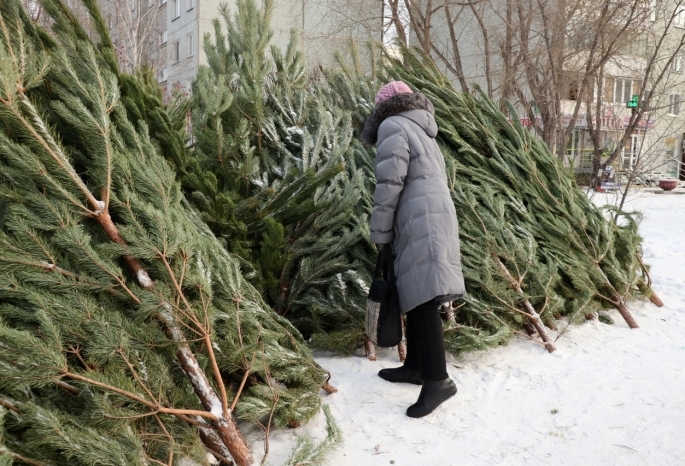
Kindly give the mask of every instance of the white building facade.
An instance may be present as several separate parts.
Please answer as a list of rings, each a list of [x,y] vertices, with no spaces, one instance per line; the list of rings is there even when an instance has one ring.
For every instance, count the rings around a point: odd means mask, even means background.
[[[157,72],[158,80],[167,95],[174,89],[188,93],[199,66],[207,63],[202,48],[203,37],[207,34],[213,35],[212,20],[219,16],[219,4],[227,3],[231,12],[236,10],[236,1],[200,0],[99,0],[104,15],[110,28],[114,42],[121,49],[120,61],[127,62],[127,52],[131,43],[139,43],[144,52],[135,61],[133,68],[143,63],[150,65]],[[293,28],[299,35],[299,45],[304,55],[307,67],[311,69],[328,67],[333,63],[335,51],[345,49],[352,38],[364,42],[368,37],[368,30],[353,25],[341,28],[334,9],[327,9],[327,0],[275,0],[271,24],[274,35],[272,43],[285,51]],[[366,5],[370,16],[378,18],[378,37],[382,28],[382,1],[369,1]]]

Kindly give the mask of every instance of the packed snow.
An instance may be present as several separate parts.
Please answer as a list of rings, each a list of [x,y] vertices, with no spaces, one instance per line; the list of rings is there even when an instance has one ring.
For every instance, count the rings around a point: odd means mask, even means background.
[[[644,190],[632,193],[625,208],[645,213],[641,227],[645,261],[652,266],[653,287],[666,305],[660,309],[647,301],[628,304],[641,328],[631,331],[616,310],[608,311],[615,322],[614,326],[595,321],[571,326],[557,342],[557,351],[549,355],[542,346],[518,336],[505,346],[448,359],[448,372],[458,386],[459,393],[423,420],[406,418],[405,409],[414,402],[420,390],[418,386],[388,383],[376,375],[379,369],[400,365],[395,350],[378,350],[379,361],[370,362],[359,353],[350,358],[318,353],[316,360],[332,374],[331,383],[340,391],[324,398],[344,434],[344,445],[330,456],[329,466],[370,465],[507,465],[563,465],[600,466],[685,465],[685,195],[649,193]],[[322,414],[300,429],[272,431],[267,461],[273,466],[284,464],[300,434],[320,439],[325,436],[325,421]],[[255,432],[249,437],[258,460],[263,456],[263,438]],[[597,202],[614,202],[612,198],[596,198]]]

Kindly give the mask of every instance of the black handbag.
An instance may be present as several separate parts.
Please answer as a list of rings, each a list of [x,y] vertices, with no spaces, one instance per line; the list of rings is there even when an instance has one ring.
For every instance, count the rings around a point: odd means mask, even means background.
[[[379,347],[390,347],[398,345],[402,338],[402,329],[400,308],[394,273],[394,252],[391,244],[385,244],[379,253],[367,301],[366,314],[366,333],[368,338]]]

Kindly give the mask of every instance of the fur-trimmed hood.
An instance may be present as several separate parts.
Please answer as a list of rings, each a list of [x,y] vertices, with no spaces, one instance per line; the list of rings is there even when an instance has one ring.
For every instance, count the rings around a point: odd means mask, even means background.
[[[413,93],[401,93],[381,102],[366,119],[361,133],[360,138],[363,142],[369,145],[374,145],[377,141],[378,130],[384,120],[391,116],[401,114],[421,126],[429,137],[434,138],[437,134],[437,126],[434,119],[434,107],[431,101],[424,95],[418,92]]]

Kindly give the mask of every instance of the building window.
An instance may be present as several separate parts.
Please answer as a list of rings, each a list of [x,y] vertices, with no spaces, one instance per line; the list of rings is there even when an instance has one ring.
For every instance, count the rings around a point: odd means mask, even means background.
[[[194,34],[193,36],[192,34],[188,36],[188,57],[192,57],[194,54]]]
[[[174,52],[173,50],[174,56],[174,63],[176,63],[180,61],[180,41],[176,41],[174,44]]]
[[[631,100],[632,95],[640,95],[640,81],[627,78],[605,78],[604,96],[608,96],[608,102],[619,103],[625,103]]]
[[[668,110],[669,114],[675,116],[679,115],[682,99],[682,94],[669,94],[669,106]]]
[[[674,15],[673,24],[676,27],[681,28],[685,28],[685,6],[678,6],[675,11]]]
[[[173,20],[174,19],[176,19],[180,17],[181,11],[181,0],[173,0],[174,10]]]
[[[643,36],[639,36],[631,40],[626,43],[619,48],[619,54],[622,55],[640,56],[641,57],[646,55],[648,47],[647,42],[647,38]]]
[[[167,4],[167,0],[160,0],[160,6],[163,6]]]
[[[650,21],[654,22],[655,20],[656,22],[657,6],[657,0],[650,0]]]
[[[165,30],[159,34],[160,45],[166,44],[168,39],[168,35],[167,30]]]
[[[187,10],[189,11],[193,9],[195,5],[195,0],[188,0],[188,8]]]
[[[635,168],[639,157],[639,134],[632,134],[629,141],[626,141],[626,144],[622,152],[623,168],[627,170],[631,170]]]
[[[158,79],[160,83],[167,81],[168,77],[168,73],[167,68],[163,68],[163,69],[159,71],[158,75]]]
[[[675,55],[672,62],[671,69],[674,72],[678,73],[682,73],[683,71],[683,56],[682,54],[679,54]]]

